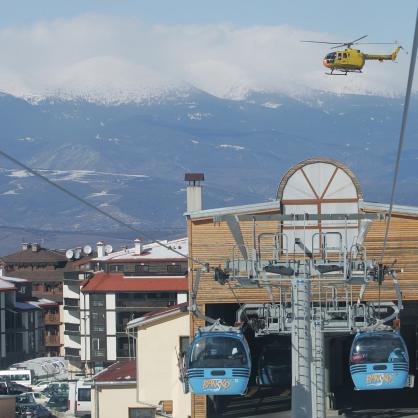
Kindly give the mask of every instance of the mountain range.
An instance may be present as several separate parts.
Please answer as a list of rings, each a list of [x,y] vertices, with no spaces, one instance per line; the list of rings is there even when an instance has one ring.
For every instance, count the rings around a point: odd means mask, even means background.
[[[161,96],[132,102],[104,103],[81,98],[66,99],[57,97],[29,100],[5,94],[0,95],[0,149],[93,204],[141,230],[145,238],[165,239],[185,234],[185,185],[184,172],[205,172],[204,208],[210,208],[274,200],[279,180],[293,164],[310,157],[323,156],[339,160],[347,164],[359,178],[367,201],[388,202],[392,179],[403,106],[403,99],[374,96],[345,95],[317,92],[295,97],[271,93],[249,93],[244,100],[226,100],[195,89],[168,92]],[[133,239],[135,235],[26,172],[4,158],[0,160],[0,255],[14,251],[22,240],[43,240],[48,247],[61,248],[102,239],[117,244]],[[418,157],[418,99],[413,96],[396,200],[400,204],[418,205],[416,166]]]

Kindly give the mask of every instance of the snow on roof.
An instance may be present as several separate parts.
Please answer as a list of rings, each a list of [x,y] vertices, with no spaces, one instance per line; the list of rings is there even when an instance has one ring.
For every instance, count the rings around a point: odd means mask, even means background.
[[[58,303],[48,299],[42,298],[37,300],[31,301],[26,302],[36,307],[43,308],[53,306],[58,306]]]
[[[188,255],[188,238],[183,238],[169,241],[167,240],[158,241],[165,245],[163,246],[155,242],[148,244],[144,244],[142,247],[142,251],[139,255],[135,247],[111,253],[100,258],[93,259],[93,261],[119,261],[136,259],[134,260],[144,260],[177,259],[181,260]],[[166,246],[171,247],[175,252],[165,247]],[[183,256],[177,253],[180,252]]]
[[[2,275],[0,278],[9,282],[13,282],[17,283],[28,282],[28,280],[26,279],[14,277]]]
[[[0,278],[0,291],[7,291],[16,290],[15,286],[10,282],[5,280],[2,279],[4,278]]]
[[[39,309],[39,306],[37,306],[29,302],[15,302],[14,304],[14,308],[23,311]]]

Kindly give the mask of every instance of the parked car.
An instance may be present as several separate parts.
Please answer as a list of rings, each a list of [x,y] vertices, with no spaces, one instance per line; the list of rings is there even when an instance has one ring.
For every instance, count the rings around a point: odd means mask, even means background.
[[[33,392],[28,392],[30,393],[25,393],[17,395],[16,398],[16,404],[22,405],[26,405],[37,404],[36,399]]]
[[[68,410],[68,394],[66,395],[53,394],[46,404],[47,407],[60,412],[64,412]]]
[[[91,416],[91,381],[83,380],[78,380],[70,382],[70,386],[68,402],[69,410],[74,416],[79,417]]]
[[[63,393],[68,392],[69,388],[69,384],[66,382],[52,382],[41,392],[45,394],[45,395],[49,397],[56,393]]]
[[[47,388],[51,382],[43,380],[44,381],[40,381],[36,383],[38,384],[32,386],[32,391],[37,392],[41,392]]]
[[[50,418],[54,417],[54,416],[51,411],[50,411],[45,407],[41,405],[35,404],[26,404],[22,405],[17,405],[16,408],[16,418]]]
[[[0,394],[5,394],[18,395],[29,391],[30,389],[27,387],[8,380],[0,380]]]

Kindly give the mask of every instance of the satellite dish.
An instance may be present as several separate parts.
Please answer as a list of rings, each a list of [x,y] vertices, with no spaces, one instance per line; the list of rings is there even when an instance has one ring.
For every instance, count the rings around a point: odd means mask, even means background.
[[[106,244],[104,248],[105,254],[109,254],[113,251],[113,247],[110,244]]]
[[[92,247],[90,245],[86,245],[83,247],[83,251],[85,255],[90,255],[92,252]]]
[[[74,256],[74,251],[72,249],[68,249],[65,254],[66,258],[68,259],[72,259]]]
[[[79,259],[81,256],[81,248],[76,248],[74,251],[74,257],[75,259]]]

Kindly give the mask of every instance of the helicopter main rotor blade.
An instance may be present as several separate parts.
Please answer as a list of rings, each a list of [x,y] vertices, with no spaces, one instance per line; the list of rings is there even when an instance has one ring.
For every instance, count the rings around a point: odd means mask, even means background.
[[[365,35],[351,42],[349,42],[349,44],[353,44],[362,39],[363,39],[369,35]]]
[[[339,44],[331,48],[332,49],[340,48],[341,47],[348,46],[351,44],[347,43],[342,43],[344,44]]]
[[[315,43],[328,44],[339,45],[342,43],[337,42],[333,42],[317,41],[306,40],[301,40],[300,42],[311,43]]]
[[[389,45],[398,44],[398,42],[392,42],[384,43],[380,42],[366,43],[362,43],[358,42],[354,44],[361,45]]]

